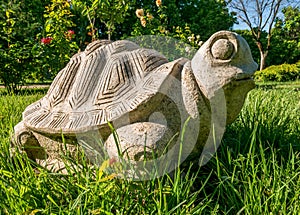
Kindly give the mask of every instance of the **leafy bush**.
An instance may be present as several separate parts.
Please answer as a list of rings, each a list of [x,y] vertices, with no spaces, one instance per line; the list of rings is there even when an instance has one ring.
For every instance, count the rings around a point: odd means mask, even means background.
[[[13,0],[9,1],[5,1],[0,4],[0,76],[0,80],[5,86],[9,93],[17,92],[24,81],[32,70],[33,58],[31,50],[35,43],[35,36],[40,30],[43,19],[42,12],[43,14],[44,6],[48,1],[43,2],[36,0],[26,0],[22,1]]]
[[[273,33],[272,40],[273,45],[270,51],[270,60],[272,64],[279,64],[286,63],[293,64],[297,62],[300,58],[300,24],[299,26],[300,20],[300,6],[291,7],[293,6],[288,6],[282,9],[283,16],[277,19],[273,28],[272,33]]]
[[[32,51],[35,61],[35,70],[31,74],[31,79],[39,81],[43,81],[46,79],[50,80],[54,78],[59,71],[66,65],[69,60],[71,56],[77,52],[79,48],[74,39],[76,37],[76,33],[73,29],[76,25],[72,20],[71,6],[67,1],[61,0],[51,0],[51,4],[45,7],[44,18],[45,16],[45,24],[43,29],[41,33],[37,34],[38,41],[33,48]]]
[[[131,32],[132,36],[155,35],[166,37],[171,37],[177,39],[181,41],[189,44],[194,47],[198,48],[202,41],[200,41],[200,35],[195,35],[191,30],[190,26],[186,23],[184,26],[176,25],[170,26],[169,21],[168,9],[176,6],[170,5],[166,6],[160,1],[158,1],[156,11],[151,10],[147,8],[145,9],[137,9],[135,13],[140,22],[136,23],[133,27],[133,31]]]
[[[18,91],[21,87],[29,73],[30,69],[31,54],[30,53],[30,44],[23,44],[19,42],[13,44],[7,49],[2,49],[0,52],[0,79],[6,88],[9,93],[13,93]]]
[[[267,68],[261,71],[256,72],[255,75],[255,79],[259,81],[277,81],[281,82],[288,81],[292,81],[299,80],[300,78],[300,60],[298,63],[294,64],[290,64],[274,65]]]
[[[139,0],[131,1],[127,0],[119,1],[115,0],[111,1],[90,0],[86,1],[78,0],[47,0],[43,1],[35,0],[5,0],[0,5],[0,83],[4,85],[9,92],[17,92],[25,82],[45,82],[53,79],[59,70],[65,66],[73,54],[85,48],[87,44],[96,39],[110,38],[115,40],[132,36],[153,35],[168,36],[190,44],[193,48],[198,48],[200,40],[205,40],[213,33],[219,30],[228,29],[232,26],[235,19],[226,6],[225,1],[199,1],[194,0],[190,3],[183,1],[167,0],[163,1]],[[192,55],[189,47],[181,46],[174,51],[181,53]],[[141,8],[146,12],[137,19],[135,10]],[[169,56],[171,60],[176,57],[172,52]],[[169,47],[174,45],[170,42]]]
[[[200,35],[196,35],[191,31],[191,27],[187,24],[184,26],[176,25],[170,26],[168,10],[173,7],[175,7],[175,3],[171,5],[165,5],[160,1],[156,1],[158,2],[152,4],[153,8],[145,8],[136,9],[135,13],[136,17],[139,21],[133,25],[133,30],[130,34],[134,37],[129,37],[124,36],[125,39],[130,40],[136,43],[140,46],[144,48],[148,48],[156,50],[168,58],[169,61],[172,61],[181,57],[185,57],[191,59],[195,54],[198,49],[202,44]]]

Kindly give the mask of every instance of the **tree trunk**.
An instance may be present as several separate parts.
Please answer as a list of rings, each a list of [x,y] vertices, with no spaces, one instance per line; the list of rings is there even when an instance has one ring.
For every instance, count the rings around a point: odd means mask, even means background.
[[[111,38],[111,34],[109,30],[108,32],[108,39],[110,42]]]
[[[260,51],[261,58],[260,59],[260,71],[264,69],[266,65],[267,52],[263,53],[265,52]]]
[[[261,42],[261,41],[258,40],[256,43],[260,52],[260,71],[264,69],[266,65],[266,59],[268,54],[268,50],[266,51],[265,51]]]

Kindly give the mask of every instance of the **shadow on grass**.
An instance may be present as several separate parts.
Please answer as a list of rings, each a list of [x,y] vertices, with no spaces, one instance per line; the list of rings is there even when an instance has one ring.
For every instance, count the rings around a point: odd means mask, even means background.
[[[300,81],[284,82],[262,82],[256,81],[256,89],[270,90],[287,89],[293,90],[297,92],[298,91],[300,91]]]

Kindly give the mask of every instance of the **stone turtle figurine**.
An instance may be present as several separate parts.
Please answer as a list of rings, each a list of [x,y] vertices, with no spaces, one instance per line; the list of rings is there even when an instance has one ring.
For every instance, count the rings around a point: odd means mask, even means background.
[[[153,156],[153,152],[160,156],[165,153],[171,139],[177,134],[177,139],[185,121],[189,117],[194,123],[188,136],[187,143],[183,142],[183,148],[189,148],[188,154],[199,155],[205,144],[211,130],[212,111],[219,106],[213,107],[211,103],[221,90],[224,94],[225,108],[225,125],[233,122],[242,108],[246,95],[255,85],[252,76],[258,65],[253,61],[248,44],[242,37],[234,33],[226,31],[220,31],[211,36],[209,40],[204,43],[191,61],[185,58],[181,58],[170,62],[165,57],[155,50],[142,48],[132,42],[124,40],[114,42],[106,41],[96,41],[88,45],[85,51],[73,56],[67,66],[58,73],[45,96],[41,99],[27,107],[23,113],[23,119],[15,128],[14,142],[20,149],[25,151],[31,159],[35,160],[45,165],[56,162],[60,155],[60,150],[74,151],[78,142],[92,163],[96,163],[99,157],[106,155],[111,158],[126,154],[127,159],[139,161]],[[115,141],[116,136],[112,132],[111,123],[118,134],[118,145]],[[188,141],[194,142],[188,147]],[[66,148],[61,142],[66,142]]]

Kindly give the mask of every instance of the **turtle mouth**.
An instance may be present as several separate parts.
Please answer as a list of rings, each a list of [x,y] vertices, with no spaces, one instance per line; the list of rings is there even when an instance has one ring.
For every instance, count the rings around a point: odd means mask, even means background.
[[[253,80],[253,76],[252,74],[242,73],[241,74],[237,74],[235,78],[235,81],[240,82],[255,81]]]
[[[233,88],[239,86],[246,86],[250,85],[255,86],[255,83],[252,75],[247,75],[249,76],[237,77],[236,77],[226,84],[224,85],[223,89]]]
[[[251,77],[246,77],[248,78],[237,79],[234,81],[233,82],[233,86],[252,86],[253,89],[255,87],[255,83],[253,78]]]
[[[251,73],[238,73],[235,75],[235,79],[238,80],[240,80],[249,79],[253,77],[253,74]]]
[[[252,77],[247,77],[249,78],[237,79],[234,81],[241,82],[254,81]]]
[[[254,80],[252,76],[247,76],[246,78],[246,76],[242,78],[237,78],[231,81],[225,88],[230,88],[240,86],[250,86],[254,87],[255,85],[255,84]]]

